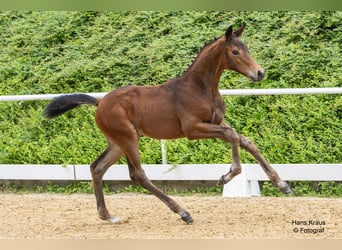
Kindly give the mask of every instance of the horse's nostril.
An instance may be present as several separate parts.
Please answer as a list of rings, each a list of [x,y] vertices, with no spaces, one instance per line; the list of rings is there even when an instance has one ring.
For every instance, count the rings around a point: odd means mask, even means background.
[[[261,81],[262,80],[264,75],[263,71],[259,70],[258,71],[258,81]]]

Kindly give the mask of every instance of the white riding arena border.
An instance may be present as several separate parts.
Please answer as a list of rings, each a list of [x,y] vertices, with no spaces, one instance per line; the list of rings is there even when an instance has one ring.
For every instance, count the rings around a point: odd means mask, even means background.
[[[80,181],[91,180],[89,165],[28,165],[2,164],[0,167],[0,180],[59,180]],[[150,180],[167,181],[217,181],[221,176],[229,171],[230,164],[193,164],[171,165],[172,164],[162,165],[158,164],[154,165],[147,164],[142,166]],[[342,164],[271,164],[274,168],[284,180],[291,181],[342,181]],[[260,191],[258,181],[268,181],[269,179],[258,164],[242,164],[242,172],[223,187],[223,197],[241,197],[260,196]],[[118,181],[130,181],[127,165],[113,165],[105,174],[103,180]]]
[[[65,166],[59,165],[37,165],[25,164],[21,165],[11,164],[0,164],[0,180],[91,180],[89,165],[69,165]],[[187,164],[175,166],[167,163],[166,155],[165,140],[161,140],[162,160],[162,164],[152,165],[142,165],[151,180],[194,180],[215,181],[229,170],[230,165],[224,164]],[[271,164],[279,174],[283,180],[291,181],[295,180],[310,181],[342,181],[342,164]],[[223,197],[238,197],[259,196],[260,192],[258,181],[265,181],[269,180],[261,168],[258,164],[242,164],[242,172],[223,187]],[[342,94],[342,88],[296,88],[292,89],[258,89],[220,90],[221,95],[275,95],[298,94]],[[48,94],[46,95],[22,95],[0,96],[0,101],[19,101],[50,100],[64,94]],[[129,180],[128,170],[126,165],[115,165],[104,175],[104,180]],[[86,93],[99,99],[108,93]]]

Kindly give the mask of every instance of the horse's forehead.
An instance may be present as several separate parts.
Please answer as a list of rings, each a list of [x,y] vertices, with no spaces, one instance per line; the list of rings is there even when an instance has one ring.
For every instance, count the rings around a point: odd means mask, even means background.
[[[242,49],[246,49],[247,48],[246,46],[238,36],[234,35],[231,40],[229,44],[233,47],[237,47]]]

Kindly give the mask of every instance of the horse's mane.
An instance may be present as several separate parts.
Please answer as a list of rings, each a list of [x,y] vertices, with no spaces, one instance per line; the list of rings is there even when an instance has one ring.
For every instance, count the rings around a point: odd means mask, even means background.
[[[206,48],[210,45],[217,41],[219,39],[215,37],[215,38],[208,42],[203,45],[197,54],[195,58],[192,62],[193,63],[189,64],[188,68],[183,72],[183,74],[187,72],[188,72],[188,71],[196,61],[201,54],[205,48]]]

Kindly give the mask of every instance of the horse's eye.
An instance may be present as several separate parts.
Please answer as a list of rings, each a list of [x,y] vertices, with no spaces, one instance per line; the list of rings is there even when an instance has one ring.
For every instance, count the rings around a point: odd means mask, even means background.
[[[239,55],[239,51],[238,50],[234,50],[232,51],[233,55]]]

